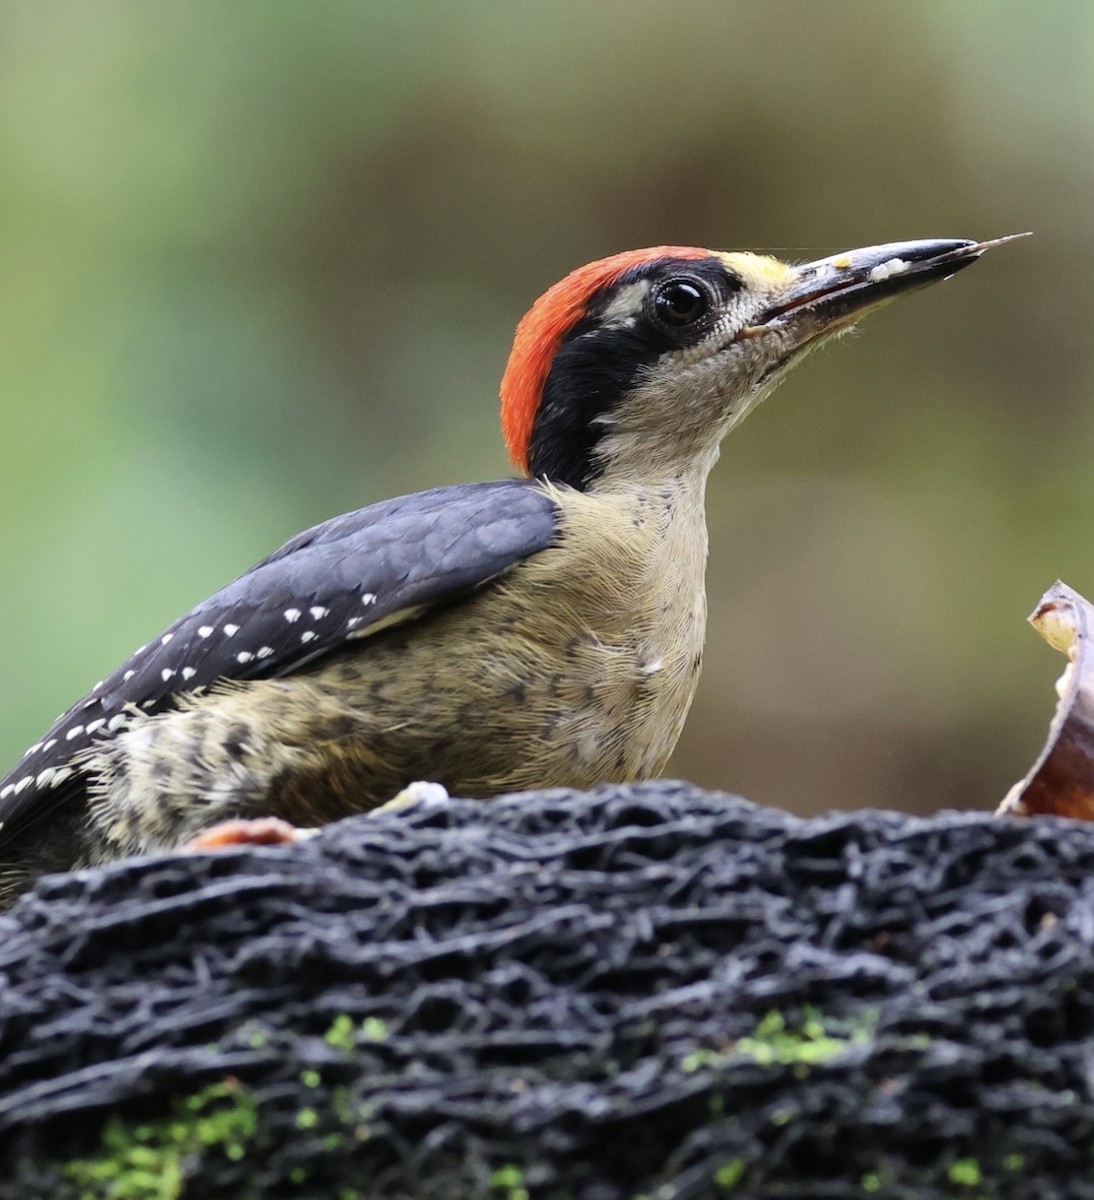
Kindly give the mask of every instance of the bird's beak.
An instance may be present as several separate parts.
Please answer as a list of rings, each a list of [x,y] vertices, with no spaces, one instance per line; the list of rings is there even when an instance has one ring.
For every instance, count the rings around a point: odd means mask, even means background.
[[[929,240],[884,244],[850,251],[792,268],[789,280],[773,295],[771,304],[742,334],[747,337],[781,332],[797,350],[818,337],[845,330],[867,312],[904,293],[931,282],[949,277],[968,266],[987,250],[1027,234],[1019,234],[983,242],[964,240]]]

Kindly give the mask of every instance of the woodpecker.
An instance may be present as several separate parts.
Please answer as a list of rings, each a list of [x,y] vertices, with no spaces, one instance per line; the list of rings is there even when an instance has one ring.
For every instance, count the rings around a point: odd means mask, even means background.
[[[529,788],[645,779],[662,771],[681,731],[700,673],[705,628],[705,482],[725,437],[807,352],[894,297],[963,269],[998,241],[919,240],[860,249],[797,266],[759,255],[666,245],[623,253],[580,267],[546,292],[520,322],[501,386],[503,432],[520,478],[435,488],[343,514],[301,533],[140,648],[57,720],[0,783],[0,900],[8,902],[40,874],[180,845],[216,822],[269,815],[308,827],[381,805],[413,780],[435,780],[455,794],[481,798]]]

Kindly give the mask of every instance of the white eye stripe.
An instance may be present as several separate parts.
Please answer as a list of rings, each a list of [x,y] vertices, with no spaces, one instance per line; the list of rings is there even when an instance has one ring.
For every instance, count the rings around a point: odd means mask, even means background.
[[[650,286],[650,280],[640,280],[619,289],[602,312],[599,323],[601,327],[608,325],[618,325],[632,322],[643,311]]]

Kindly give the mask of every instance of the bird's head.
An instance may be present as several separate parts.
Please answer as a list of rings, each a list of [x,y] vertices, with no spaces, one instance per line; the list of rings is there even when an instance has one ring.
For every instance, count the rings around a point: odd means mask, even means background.
[[[501,387],[503,427],[513,462],[526,474],[585,489],[620,472],[628,476],[673,474],[695,463],[705,475],[726,432],[754,408],[809,349],[850,328],[863,314],[914,288],[957,273],[998,241],[930,240],[873,246],[797,266],[752,253],[725,253],[689,247],[663,246],[621,253],[579,268],[547,291],[520,322]]]

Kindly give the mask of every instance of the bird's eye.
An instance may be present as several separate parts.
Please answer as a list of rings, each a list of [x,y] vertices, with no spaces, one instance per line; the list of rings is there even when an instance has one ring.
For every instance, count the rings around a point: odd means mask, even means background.
[[[684,280],[674,280],[659,286],[653,298],[653,311],[660,322],[666,326],[677,329],[694,324],[707,314],[709,303],[708,296],[696,283]]]

